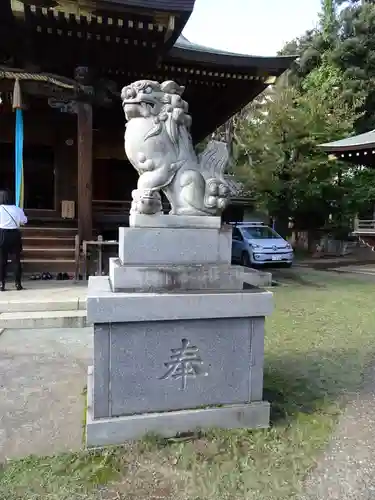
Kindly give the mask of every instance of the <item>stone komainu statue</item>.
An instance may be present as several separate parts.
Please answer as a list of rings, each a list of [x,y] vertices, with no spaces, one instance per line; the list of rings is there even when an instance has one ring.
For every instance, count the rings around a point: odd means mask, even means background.
[[[125,150],[128,158],[139,174],[137,189],[132,192],[133,199],[131,213],[150,214],[162,213],[160,190],[164,192],[171,205],[171,215],[220,215],[229,202],[229,188],[224,178],[224,171],[228,161],[228,152],[225,142],[211,141],[204,152],[197,157],[192,144],[190,133],[191,117],[188,113],[188,103],[181,98],[185,88],[172,81],[160,82],[141,80],[124,87],[121,94],[123,107],[127,121],[125,135]]]

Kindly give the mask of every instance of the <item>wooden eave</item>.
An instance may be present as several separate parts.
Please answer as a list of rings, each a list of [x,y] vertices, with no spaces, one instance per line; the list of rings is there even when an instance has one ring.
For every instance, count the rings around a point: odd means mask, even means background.
[[[115,8],[120,10],[127,9],[137,9],[136,12],[143,12],[146,14],[155,13],[156,19],[165,17],[167,14],[167,34],[165,42],[165,50],[167,51],[171,49],[180,35],[194,9],[195,0],[101,0],[108,5],[110,9]]]
[[[104,33],[108,37],[114,36],[140,38],[145,38],[145,35],[153,35],[164,40],[164,34],[168,30],[171,17],[165,14],[159,16],[156,12],[147,13],[143,13],[127,10],[120,12],[115,11],[113,12],[96,9],[84,9],[78,8],[69,10],[64,7],[58,7],[51,9],[22,4],[22,15],[16,16],[20,20],[22,20],[30,28],[36,28],[40,34],[44,29],[49,34],[55,34],[68,37],[77,36],[82,39],[85,34],[85,40],[91,41],[95,36],[97,40],[101,40],[100,35]]]
[[[182,14],[185,16],[191,14],[193,9],[194,0],[176,0],[172,1],[162,0],[2,0],[10,5],[14,15],[18,16],[22,15],[24,5],[34,6],[51,10],[56,10],[83,16],[97,12],[107,12],[114,11],[122,13],[125,12],[138,12],[142,15],[153,15],[154,13],[173,14],[177,15]]]
[[[224,67],[230,70],[241,70],[246,73],[255,68],[262,72],[271,72],[279,76],[289,68],[296,58],[294,57],[285,56],[273,57],[243,56],[222,54],[213,52],[204,52],[182,49],[178,47],[174,46],[168,54],[168,60],[185,64],[193,64],[208,65],[214,67]]]
[[[163,63],[152,70],[140,70],[134,69],[127,71],[114,71],[107,76],[117,82],[120,87],[136,80],[145,79],[157,81],[163,81],[172,79],[185,86],[183,97],[189,104],[189,111],[193,117],[192,134],[194,144],[199,142],[221,125],[265,89],[269,84],[274,82],[274,78],[256,76],[252,78],[237,78],[237,74],[230,75],[224,72],[213,73],[212,76],[198,68],[194,68],[195,71],[185,70],[178,71],[176,67]],[[119,120],[123,120],[123,116],[119,106]]]
[[[188,82],[187,93],[191,94],[185,97],[190,105],[190,110],[193,118],[192,135],[194,143],[198,143],[226,122],[230,118],[238,112],[264,90],[268,86],[264,82],[258,81],[254,81],[240,84],[231,82],[206,87],[204,91],[204,85],[199,85],[192,87]]]
[[[334,160],[338,160],[353,164],[362,166],[375,167],[375,146],[362,149],[353,149],[342,151],[326,151],[329,155],[329,159]]]
[[[107,76],[122,85],[127,84],[134,80],[147,79],[161,81],[171,79],[186,87],[183,97],[189,104],[189,111],[193,117],[192,134],[194,143],[198,143],[251,101],[269,85],[274,83],[280,72],[273,71],[265,72],[256,67],[249,67],[245,73],[243,69],[215,66],[209,67],[191,63],[187,65],[176,61],[171,61],[167,59],[152,70],[143,69],[115,70]]]
[[[158,11],[162,11],[178,13],[185,13],[189,15],[191,14],[194,8],[195,0],[101,0],[109,5],[117,5],[123,8],[131,7],[145,9],[149,11],[153,10]]]
[[[193,120],[192,134],[194,142],[198,142],[208,135],[251,101],[269,85],[274,83],[281,74],[290,67],[296,57],[262,57],[241,55],[213,49],[191,43],[182,35],[163,61],[161,69],[164,74],[186,86],[185,98],[189,102]],[[203,107],[203,111],[200,111],[199,107]],[[196,115],[200,115],[198,121]]]
[[[185,9],[180,11],[174,9],[174,2],[171,2],[171,9],[166,11],[167,2],[153,2],[146,10],[144,2],[129,2],[122,0],[103,0],[99,1],[85,0],[33,0],[36,6],[25,0],[9,0],[15,18],[24,22],[27,27],[36,28],[40,34],[45,30],[50,34],[71,37],[78,36],[82,42],[90,42],[93,38],[102,43],[108,42],[111,37],[115,40],[132,38],[138,41],[153,38],[155,46],[157,45],[164,51],[168,51],[173,45],[180,34],[190,15],[191,11]],[[49,2],[54,2],[54,7],[48,7]],[[160,10],[156,9],[159,4],[164,8]]]
[[[227,68],[229,71],[233,69],[247,73],[255,68],[261,73],[270,73],[279,76],[290,67],[296,58],[296,56],[278,56],[268,57],[234,53],[208,47],[193,43],[181,35],[177,40],[175,44],[168,54],[169,61],[178,61],[183,64],[206,65],[213,67]]]
[[[189,104],[193,120],[192,134],[194,142],[199,142],[259,94],[290,66],[295,57],[273,57],[269,58],[234,54],[193,44],[181,36],[169,52],[165,53],[166,46],[178,32],[177,27],[172,36],[168,29],[167,20],[171,18],[164,12],[160,17],[148,10],[136,9],[127,2],[126,8],[103,12],[97,10],[88,12],[88,0],[84,2],[70,2],[80,9],[74,13],[56,8],[52,9],[21,4],[23,16],[18,17],[18,25],[27,26],[23,33],[33,41],[36,60],[43,70],[72,76],[76,62],[80,65],[84,63],[82,55],[91,54],[88,64],[92,63],[99,77],[115,81],[119,88],[135,80],[146,78],[156,80],[174,79],[187,87],[184,96]],[[115,113],[119,122],[124,118],[119,114]],[[36,85],[30,82],[31,87]]]

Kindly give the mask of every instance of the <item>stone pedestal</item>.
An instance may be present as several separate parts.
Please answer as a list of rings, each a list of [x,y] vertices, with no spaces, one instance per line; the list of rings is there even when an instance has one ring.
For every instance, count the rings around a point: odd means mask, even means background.
[[[241,427],[256,428],[269,426],[269,403],[262,401],[263,371],[264,318],[272,312],[272,293],[258,289],[243,290],[242,268],[230,266],[231,237],[229,228],[193,228],[193,220],[187,228],[175,227],[146,227],[120,228],[119,257],[110,261],[110,277],[90,277],[87,304],[88,320],[94,324],[94,366],[90,368],[88,382],[87,446],[95,446],[117,444],[152,433],[168,437],[202,428],[213,427],[232,428]]]

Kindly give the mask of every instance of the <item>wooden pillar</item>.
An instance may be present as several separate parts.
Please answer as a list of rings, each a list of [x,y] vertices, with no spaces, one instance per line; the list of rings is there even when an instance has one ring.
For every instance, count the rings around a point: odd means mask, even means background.
[[[91,104],[87,102],[77,102],[77,108],[78,122],[77,131],[78,159],[78,229],[80,240],[92,240],[92,155],[93,135],[92,108]]]

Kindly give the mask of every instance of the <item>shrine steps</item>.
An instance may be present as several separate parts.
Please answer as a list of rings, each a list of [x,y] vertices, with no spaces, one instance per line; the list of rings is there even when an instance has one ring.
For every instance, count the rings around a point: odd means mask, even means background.
[[[49,273],[54,277],[60,273],[67,273],[72,280],[75,268],[75,259],[38,259],[22,258],[22,265],[23,273],[27,276],[36,274]]]
[[[54,328],[83,328],[90,325],[87,324],[86,311],[84,310],[66,310],[54,311],[49,311],[17,312],[4,313],[0,314],[0,329],[31,329]]]
[[[75,240],[78,231],[73,222],[61,221],[62,222],[29,224],[22,229],[23,245],[23,270],[25,274],[38,274],[46,272],[56,275],[59,273],[66,273],[73,277],[75,270],[75,257],[76,253]]]
[[[80,282],[76,283],[71,281],[24,281],[24,291],[17,291],[11,282],[7,283],[5,292],[0,293],[0,330],[4,329],[79,328],[87,326],[86,315],[86,298],[87,290],[86,283]]]

